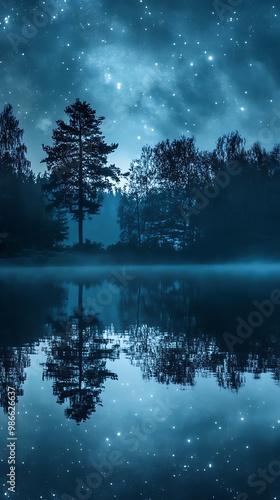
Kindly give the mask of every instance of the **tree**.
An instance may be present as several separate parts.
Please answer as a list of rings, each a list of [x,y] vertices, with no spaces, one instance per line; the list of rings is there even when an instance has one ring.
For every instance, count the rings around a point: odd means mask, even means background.
[[[229,134],[225,134],[221,137],[218,138],[215,150],[216,156],[219,163],[225,164],[232,161],[240,161],[244,160],[245,156],[245,150],[246,140],[240,136],[239,132],[236,131]]]
[[[86,101],[82,102],[77,98],[75,103],[67,107],[65,111],[69,118],[69,124],[61,120],[56,121],[58,126],[53,132],[53,147],[43,145],[43,150],[47,153],[47,157],[41,163],[46,163],[49,174],[48,182],[43,189],[51,195],[51,206],[67,208],[74,220],[78,221],[79,246],[83,246],[83,222],[85,218],[98,213],[102,202],[102,193],[106,190],[110,190],[113,184],[119,182],[120,169],[113,165],[107,165],[107,156],[115,151],[118,145],[114,144],[108,145],[104,140],[100,127],[105,117],[96,117],[96,113]]]
[[[121,238],[123,242],[133,242],[137,240],[138,247],[144,244],[168,248],[183,249],[196,240],[197,226],[193,220],[189,220],[184,214],[195,205],[195,189],[201,189],[211,178],[211,156],[200,152],[196,147],[194,138],[183,137],[171,142],[167,140],[159,143],[153,148],[146,146],[142,149],[142,153],[140,159],[133,161],[130,168],[127,189],[120,204],[119,217],[121,228]]]
[[[2,165],[0,162],[0,234],[4,235],[0,244],[0,253],[9,254],[15,254],[24,250],[43,250],[48,249],[64,240],[66,236],[67,229],[63,214],[55,213],[53,209],[49,214],[46,210],[46,203],[43,196],[40,182],[35,182],[32,175],[28,178],[24,178],[13,173],[9,174],[2,173]]]
[[[145,232],[147,221],[145,218],[145,213],[150,196],[156,186],[157,182],[156,172],[153,161],[153,149],[148,146],[143,146],[140,158],[131,162],[128,174],[128,180],[122,198],[119,209],[119,219],[121,230],[121,237],[122,241],[133,243],[137,242],[137,246],[140,247],[145,239]]]
[[[80,283],[78,291],[78,306],[75,314],[69,317],[66,324],[60,321],[52,323],[54,331],[59,330],[46,349],[47,360],[44,366],[43,378],[54,379],[53,392],[59,404],[69,401],[69,407],[65,409],[65,416],[79,423],[89,418],[92,413],[96,411],[96,405],[102,406],[101,395],[105,380],[108,378],[116,380],[118,376],[106,368],[107,360],[116,360],[119,356],[118,346],[107,347],[109,341],[100,331],[98,319],[94,316],[85,314],[83,303],[83,285]]]
[[[0,112],[0,162],[2,171],[9,173],[14,173],[18,175],[25,176],[31,175],[31,164],[26,158],[27,149],[25,145],[22,141],[23,137],[23,131],[19,126],[19,122],[13,115],[13,109],[11,104],[6,104],[1,114]]]
[[[169,217],[169,225],[176,230],[174,236],[174,230],[169,233],[171,238],[175,236],[176,240],[176,247],[184,248],[194,242],[196,238],[197,227],[194,218],[188,216],[189,211],[191,212],[196,203],[195,190],[201,189],[211,179],[211,171],[210,164],[205,153],[201,153],[196,146],[194,137],[187,138],[183,136],[172,141],[167,140],[163,141],[155,146],[155,163],[158,173],[159,181],[161,188],[168,191],[169,195],[169,203],[170,207],[168,211]]]
[[[22,140],[24,131],[19,127],[19,121],[13,116],[11,104],[7,104],[0,116],[0,252],[9,255],[16,253],[25,249],[38,249],[42,250],[51,247],[65,238],[65,228],[61,220],[53,214],[47,214],[45,207],[45,201],[43,197],[40,183],[32,171],[30,162],[26,159],[27,149]]]
[[[48,178],[45,172],[44,174],[38,174],[36,179],[36,183],[38,187],[43,198],[43,202],[44,210],[48,218],[50,228],[49,233],[49,242],[48,247],[61,244],[68,238],[69,228],[66,209],[62,208],[50,207],[49,200],[44,191],[44,187],[48,182]]]

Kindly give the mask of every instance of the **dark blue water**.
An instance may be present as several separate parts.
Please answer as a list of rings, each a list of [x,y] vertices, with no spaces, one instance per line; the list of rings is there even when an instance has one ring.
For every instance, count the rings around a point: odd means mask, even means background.
[[[0,347],[1,461],[1,486],[3,498],[17,498],[22,500],[131,499],[153,500],[186,499],[246,500],[259,498],[269,500],[280,499],[280,270],[278,266],[243,266],[230,267],[156,268],[119,268],[11,269],[1,270],[0,287],[1,343]],[[15,464],[15,492],[8,490],[11,456],[7,445],[14,442]],[[11,420],[11,390],[15,397],[15,435],[10,437],[8,425]]]

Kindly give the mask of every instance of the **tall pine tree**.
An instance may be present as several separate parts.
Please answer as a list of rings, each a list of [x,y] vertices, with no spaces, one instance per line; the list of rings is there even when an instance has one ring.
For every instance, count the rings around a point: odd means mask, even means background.
[[[100,128],[105,117],[96,117],[96,113],[87,102],[77,99],[75,103],[67,107],[65,111],[69,118],[69,124],[59,119],[57,123],[57,127],[53,132],[53,147],[43,145],[43,150],[47,153],[47,157],[41,161],[46,163],[49,172],[48,181],[45,187],[51,198],[51,203],[55,208],[64,207],[71,213],[74,220],[78,221],[79,246],[83,246],[83,222],[85,218],[98,213],[102,202],[102,194],[105,190],[109,190],[113,184],[119,182],[120,170],[114,165],[107,165],[107,156],[115,151],[118,146],[117,144],[106,144]]]

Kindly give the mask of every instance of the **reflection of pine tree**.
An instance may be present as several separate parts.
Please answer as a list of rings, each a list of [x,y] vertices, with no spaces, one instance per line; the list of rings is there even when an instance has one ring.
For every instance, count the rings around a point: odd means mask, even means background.
[[[100,396],[106,378],[116,379],[117,375],[106,369],[106,360],[118,358],[117,346],[107,347],[109,340],[104,338],[98,329],[98,325],[94,317],[85,317],[82,302],[82,284],[79,288],[79,306],[76,314],[70,317],[68,323],[62,326],[64,333],[64,341],[60,336],[56,336],[51,340],[44,369],[44,377],[55,380],[52,390],[57,397],[57,401],[60,405],[69,399],[69,406],[65,411],[66,417],[73,419],[78,423],[87,419],[95,409],[96,405],[102,405]],[[58,325],[53,325],[55,330]]]
[[[3,408],[6,414],[8,410],[8,387],[12,387],[15,391],[16,397],[16,402],[18,402],[18,397],[24,395],[22,385],[26,379],[26,375],[23,370],[29,366],[30,366],[30,359],[29,354],[33,354],[34,350],[29,347],[4,347],[0,347],[0,369],[1,377],[0,400],[0,404]]]

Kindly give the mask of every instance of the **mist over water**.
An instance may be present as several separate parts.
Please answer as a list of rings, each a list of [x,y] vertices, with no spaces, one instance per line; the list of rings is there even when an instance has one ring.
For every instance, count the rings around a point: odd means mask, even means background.
[[[166,265],[162,264],[154,265],[122,265],[118,264],[114,265],[101,263],[88,264],[86,257],[81,257],[81,261],[79,265],[62,265],[58,266],[46,265],[42,266],[38,265],[34,266],[30,265],[6,265],[0,266],[0,277],[6,278],[10,276],[19,280],[27,277],[35,279],[48,278],[51,280],[54,278],[61,279],[73,279],[79,277],[87,277],[92,274],[95,275],[105,275],[113,269],[128,269],[137,274],[148,273],[164,273],[168,274],[173,273],[193,274],[198,275],[211,273],[218,275],[222,273],[229,275],[239,275],[246,274],[251,275],[268,274],[280,274],[280,262],[274,262],[250,261],[242,262],[207,264],[192,264]]]

